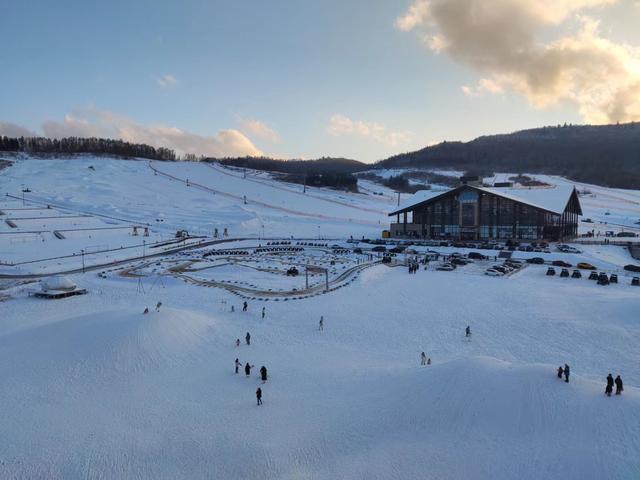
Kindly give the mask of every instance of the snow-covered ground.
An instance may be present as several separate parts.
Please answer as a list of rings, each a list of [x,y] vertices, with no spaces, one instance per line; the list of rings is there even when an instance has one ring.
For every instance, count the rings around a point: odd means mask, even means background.
[[[607,273],[619,272],[621,283],[602,287],[586,279],[545,277],[546,265],[530,265],[510,277],[491,278],[481,274],[488,260],[443,273],[430,268],[408,276],[406,268],[376,264],[365,243],[363,255],[341,251],[348,236],[378,236],[388,220],[384,213],[394,206],[394,195],[353,194],[313,188],[306,197],[296,187],[253,172],[222,171],[209,165],[153,163],[154,167],[185,182],[154,173],[148,163],[86,158],[82,160],[23,161],[0,173],[0,192],[19,196],[22,183],[30,188],[26,206],[50,203],[57,217],[73,213],[93,225],[126,227],[95,238],[76,232],[60,241],[49,232],[72,219],[48,218],[33,241],[9,242],[3,237],[29,238],[26,233],[0,233],[0,259],[25,260],[76,252],[90,245],[136,244],[142,237],[132,235],[132,225],[151,224],[150,242],[170,239],[180,227],[211,237],[213,228],[228,228],[231,236],[248,239],[190,249],[70,277],[89,294],[56,301],[26,296],[37,284],[5,284],[10,299],[0,302],[0,401],[5,413],[0,419],[0,478],[308,479],[603,479],[640,479],[640,287],[633,287],[621,267],[632,261],[626,248],[610,245],[586,245],[582,254],[515,252],[515,256],[590,262]],[[332,291],[282,299],[268,293],[302,287],[305,276],[287,277],[282,270],[295,264],[302,272],[306,264],[328,268]],[[596,194],[611,215],[624,216],[633,192],[600,190]],[[608,372],[625,380],[624,395],[608,398],[602,394]],[[566,362],[573,368],[569,385],[555,377],[555,369]],[[232,370],[235,358],[255,366],[249,378]],[[22,206],[22,199],[4,198],[0,210]],[[432,359],[431,366],[418,366],[421,350]],[[262,385],[257,372],[265,364],[270,379]],[[264,252],[259,249],[302,247],[302,251]],[[255,406],[255,389],[262,387],[264,406]],[[209,288],[212,280],[228,282],[230,288]],[[310,287],[323,285],[317,271],[310,279]],[[467,324],[473,331],[471,342],[463,336]],[[203,279],[202,285],[187,280],[183,274]],[[445,254],[461,249],[429,247]],[[2,232],[21,231],[19,227],[2,226]],[[251,332],[251,346],[244,345],[245,332]],[[59,260],[61,268],[73,266],[71,260]],[[319,316],[324,315],[324,331],[318,331]],[[3,273],[19,267],[3,266]]]

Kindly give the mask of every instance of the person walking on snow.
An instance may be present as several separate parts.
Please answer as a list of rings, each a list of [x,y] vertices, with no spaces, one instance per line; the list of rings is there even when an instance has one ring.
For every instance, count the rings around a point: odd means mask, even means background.
[[[426,365],[427,357],[424,351],[421,354],[421,365]]]
[[[248,308],[248,304],[245,300],[243,303],[243,312],[246,312]]]
[[[466,338],[470,338],[471,337],[471,333],[470,326],[467,326],[465,330],[465,336]]]
[[[253,368],[253,365],[251,365],[247,362],[245,365],[244,370],[245,368],[245,374],[248,378],[249,377],[251,372],[251,368]]]
[[[322,315],[319,321],[319,331],[323,331],[324,321],[323,317]]]
[[[565,382],[568,383],[569,383],[570,369],[569,365],[567,364],[564,365],[564,370]]]
[[[240,341],[239,337],[236,341],[236,347],[239,347],[241,342]]]
[[[559,366],[557,372],[557,377],[561,380],[564,372],[562,366]]]
[[[267,370],[265,366],[262,366],[260,369],[261,379],[264,384],[267,380]]]
[[[261,316],[263,320],[265,317],[265,308],[264,306],[262,307],[262,311]]]
[[[620,395],[622,393],[623,389],[623,383],[619,374],[615,379],[614,381],[616,386],[616,395]]]
[[[257,406],[262,405],[262,391],[260,387],[257,388],[256,392]]]
[[[251,337],[249,332],[247,332],[245,338],[246,344],[249,345],[250,345],[250,343]]]
[[[237,357],[235,360],[235,374],[238,374],[239,372],[239,368],[241,367],[241,363]]]
[[[156,307],[156,312],[159,312],[160,310],[161,305],[162,307],[162,302],[158,301]]]
[[[611,373],[610,372],[606,378],[607,382],[607,384],[605,390],[605,394],[610,397],[612,393],[613,390],[614,380]]]

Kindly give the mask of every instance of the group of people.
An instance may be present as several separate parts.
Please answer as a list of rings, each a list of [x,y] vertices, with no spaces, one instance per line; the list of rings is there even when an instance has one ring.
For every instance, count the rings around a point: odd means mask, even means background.
[[[247,332],[245,336],[245,342],[247,346],[250,346],[251,344],[251,336],[249,332]],[[235,343],[236,345],[236,347],[240,347],[241,342],[239,338],[237,338]]]
[[[558,367],[557,374],[558,378],[562,379],[563,375],[564,375],[566,384],[567,383],[569,383],[570,369],[569,365],[565,363],[563,368],[562,366]]]
[[[260,369],[260,374],[261,380],[263,384],[267,381],[268,376],[268,372],[266,366],[262,365]],[[248,362],[246,362],[243,368],[244,368],[245,375],[247,378],[251,376],[251,369],[256,367]],[[262,390],[259,386],[256,391],[256,395],[257,405],[262,405]],[[240,368],[242,368],[242,362],[240,362],[239,358],[236,358],[234,364],[235,370],[235,374],[239,374]],[[251,337],[248,331],[245,338],[247,345],[250,345],[250,341]],[[236,339],[236,346],[240,346],[240,339]]]
[[[424,351],[421,354],[421,365],[431,365],[431,358],[426,355]]]
[[[158,301],[156,305],[156,312],[159,312],[160,310],[161,305],[162,307],[162,302]],[[148,314],[149,312],[149,308],[147,307],[146,306],[142,314]]]
[[[412,260],[408,262],[408,273],[411,274],[416,274],[419,269],[419,262],[416,260]]]
[[[620,395],[623,390],[623,383],[621,378],[619,374],[615,380],[610,372],[606,378],[607,383],[605,389],[605,394],[610,397],[613,391],[613,387],[615,383],[616,389],[615,395]]]

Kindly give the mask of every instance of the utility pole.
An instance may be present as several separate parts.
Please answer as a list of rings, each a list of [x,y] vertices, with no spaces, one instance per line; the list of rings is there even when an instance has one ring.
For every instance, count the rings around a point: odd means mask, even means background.
[[[145,254],[146,241],[144,240],[143,240],[143,258],[144,260],[146,255]]]
[[[83,249],[81,250],[82,264],[82,272],[84,275],[85,271],[85,263],[84,258],[85,250]]]
[[[397,206],[401,205],[400,204],[400,192],[397,192],[398,196],[397,197]]]

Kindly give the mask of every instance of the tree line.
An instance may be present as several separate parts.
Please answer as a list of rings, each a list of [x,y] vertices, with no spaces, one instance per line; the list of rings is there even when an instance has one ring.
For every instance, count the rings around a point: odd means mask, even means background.
[[[75,154],[79,153],[101,155],[110,155],[126,157],[135,157],[166,161],[174,161],[178,159],[177,155],[172,149],[122,141],[117,139],[70,137],[55,139],[43,137],[24,137],[14,138],[0,135],[0,151],[8,151],[41,154]]]

